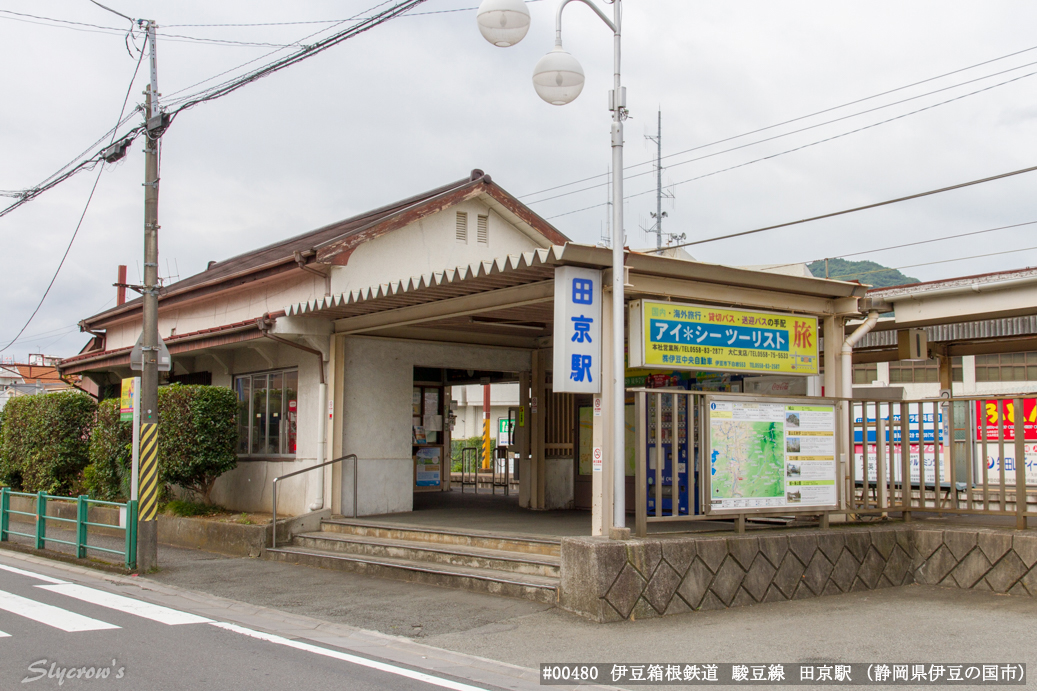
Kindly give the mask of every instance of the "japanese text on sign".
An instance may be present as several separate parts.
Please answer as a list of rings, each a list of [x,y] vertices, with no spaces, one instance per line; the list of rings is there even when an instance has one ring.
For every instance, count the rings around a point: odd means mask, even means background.
[[[595,270],[566,266],[555,268],[554,325],[554,392],[597,393],[601,391],[601,272]]]
[[[671,369],[715,370],[812,375],[819,372],[817,319],[806,316],[729,310],[700,306],[640,301],[631,304],[631,333],[636,334],[631,340],[631,367],[662,366]]]

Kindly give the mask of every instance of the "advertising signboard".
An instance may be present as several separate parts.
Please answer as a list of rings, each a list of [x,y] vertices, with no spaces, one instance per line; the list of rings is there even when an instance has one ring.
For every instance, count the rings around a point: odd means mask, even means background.
[[[137,399],[140,377],[130,378],[122,379],[121,384],[120,413],[120,420],[124,422],[132,422],[134,409]]]
[[[998,440],[998,431],[999,417],[1003,418],[1003,427],[1004,441],[1015,441],[1015,405],[1013,400],[1006,400],[1002,402],[1002,414],[999,416],[997,400],[975,401],[977,421],[975,439],[981,442],[983,433],[982,424],[985,418],[987,441],[994,441]],[[1037,442],[1037,398],[1023,399],[1024,438],[1026,442]]]
[[[750,398],[728,399],[710,397],[706,404],[709,472],[706,476],[709,513],[740,513],[772,510],[779,507],[787,511],[830,509],[838,508],[836,449],[836,416],[834,404],[824,401],[776,401],[771,398]]]
[[[572,393],[599,393],[601,389],[601,318],[602,312],[601,271],[571,266],[557,266],[555,270],[554,286],[553,391]]]
[[[630,367],[635,368],[644,367],[693,370],[716,370],[762,374],[780,373],[802,375],[817,375],[819,371],[817,318],[792,314],[724,309],[700,305],[645,301],[632,301],[630,308]]]

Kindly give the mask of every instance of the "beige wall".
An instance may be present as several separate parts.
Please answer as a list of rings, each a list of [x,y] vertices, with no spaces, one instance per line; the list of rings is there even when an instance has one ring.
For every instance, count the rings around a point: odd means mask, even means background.
[[[335,405],[341,412],[342,453],[358,455],[358,514],[363,515],[408,511],[413,507],[413,478],[411,438],[413,366],[530,371],[530,351],[516,349],[457,345],[352,336],[344,338],[344,400]],[[353,502],[352,467],[343,469],[341,513],[351,515]]]

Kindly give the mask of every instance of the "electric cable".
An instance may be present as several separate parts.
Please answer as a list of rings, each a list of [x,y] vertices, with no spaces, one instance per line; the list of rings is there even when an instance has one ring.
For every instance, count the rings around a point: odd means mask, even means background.
[[[78,222],[59,263],[42,296],[32,313],[13,339],[6,344],[0,351],[4,352],[14,344],[23,333],[38,313],[52,288],[66,260],[80,230],[95,193],[101,176],[104,170],[103,161],[98,167],[98,171]],[[138,59],[116,122],[121,122],[135,81],[145,52],[142,50]],[[109,146],[115,142],[114,132]]]
[[[880,106],[762,139],[665,166],[671,168],[706,159],[782,138],[897,105],[955,88],[1027,67],[1037,65],[1037,61],[1029,63],[908,98],[892,103]],[[905,113],[854,130],[782,152],[780,155],[823,143],[929,110],[1032,76],[1037,72],[1032,72],[1020,76]],[[586,187],[525,203],[535,204],[603,187],[609,183],[600,183]],[[624,177],[624,182],[640,177],[652,174],[656,171],[652,170]],[[705,177],[701,176],[673,184],[678,185]],[[765,157],[751,162],[755,163],[771,157]],[[724,172],[740,166],[735,166],[718,172]],[[704,148],[711,145],[703,145],[696,148]],[[649,193],[656,190],[652,189],[641,194]]]
[[[887,95],[979,67],[1032,51],[1037,50],[1037,46],[1034,46],[928,78],[835,106],[830,107],[805,115],[800,116],[774,124],[732,136],[663,156],[663,160],[669,158],[756,134],[799,121]],[[521,199],[599,178],[607,174],[598,174],[578,180],[517,196]],[[627,166],[627,170],[654,163],[654,159]]]
[[[959,100],[1032,76],[1037,75],[1036,71],[968,93],[884,120],[802,145],[721,169],[676,182],[670,186],[685,184],[779,157],[877,127],[886,124]],[[611,202],[604,202],[547,217],[546,221],[606,205]],[[655,192],[655,187],[644,191],[624,196],[624,202],[631,199]],[[536,201],[528,203],[539,203]]]
[[[751,230],[744,231],[668,246],[672,248],[681,248],[744,236],[834,217],[880,207],[942,193],[1035,171],[1037,166],[1033,166],[992,176],[892,199],[852,208]]]
[[[1030,247],[969,256],[964,257],[913,264],[896,267],[891,267],[879,270],[874,270],[830,277],[832,280],[839,280],[842,278],[854,277],[894,270],[898,270],[910,268],[962,261],[980,258],[1037,250],[1037,246]]]
[[[1037,220],[1015,224],[946,236],[868,250],[807,260],[775,265],[766,265],[768,270],[783,268],[804,264],[808,265],[815,262],[833,259],[844,259],[848,257],[877,253],[890,250],[939,242],[998,231],[1008,229],[1037,224]]]

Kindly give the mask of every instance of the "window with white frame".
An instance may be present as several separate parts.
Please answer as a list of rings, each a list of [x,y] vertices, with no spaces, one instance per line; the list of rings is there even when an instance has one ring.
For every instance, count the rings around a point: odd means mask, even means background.
[[[242,456],[294,456],[296,452],[298,417],[298,370],[292,369],[235,376],[234,389],[238,398],[238,444],[237,453]]]

